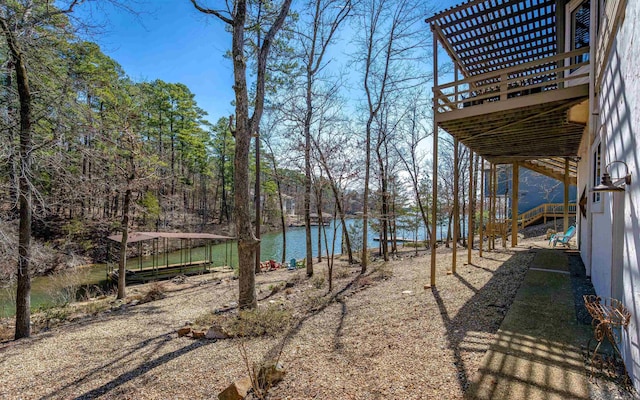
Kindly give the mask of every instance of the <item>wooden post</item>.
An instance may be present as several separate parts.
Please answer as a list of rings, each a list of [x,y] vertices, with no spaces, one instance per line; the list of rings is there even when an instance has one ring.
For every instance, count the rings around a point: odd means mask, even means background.
[[[569,213],[568,209],[569,195],[569,159],[565,157],[564,174],[564,204],[563,208],[564,228],[564,232],[567,232],[569,225]]]
[[[433,104],[433,136],[432,173],[432,217],[431,254],[430,283],[430,287],[435,287],[436,283],[436,245],[437,223],[437,198],[438,192],[437,188],[438,176],[437,170],[438,140],[438,127],[435,116],[436,116],[438,109],[438,102],[436,97],[434,95]],[[432,25],[433,47],[433,70],[434,88],[437,87],[438,81],[438,56],[437,35]]]
[[[480,166],[480,182],[481,180],[480,187],[480,212],[479,235],[479,257],[483,257],[484,232],[484,207],[485,185],[485,176],[484,178],[485,173],[484,164],[485,162],[483,157],[481,157]]]
[[[495,251],[496,217],[496,211],[497,189],[497,169],[496,165],[492,163],[491,166],[491,192],[490,196],[491,202],[490,208],[491,228],[491,240],[490,249]]]
[[[519,214],[518,205],[519,178],[519,165],[518,161],[513,163],[512,178],[512,222],[512,242],[511,247],[517,246],[518,236],[518,218]]]
[[[487,203],[488,218],[487,225],[487,250],[490,251],[492,250],[491,242],[492,244],[492,221],[493,223],[492,214],[492,204],[493,182],[493,165],[489,162],[489,168],[487,194],[488,194]]]
[[[438,176],[437,169],[438,133],[438,127],[434,121],[434,125],[433,144],[433,150],[432,195],[432,215],[431,222],[432,226],[431,245],[431,255],[430,286],[433,287],[436,285],[436,246],[437,224],[437,198],[438,194],[437,183],[438,182],[437,177]]]
[[[454,138],[454,194],[453,192],[454,200],[453,209],[454,219],[453,242],[452,265],[452,269],[451,271],[454,275],[456,272],[457,256],[457,247],[459,236],[460,236],[459,231],[460,220],[459,215],[459,197],[458,199],[459,191],[458,187],[459,185],[459,144],[458,140]]]
[[[474,189],[473,172],[473,168],[474,154],[469,147],[469,193],[468,218],[467,232],[468,234],[467,259],[467,263],[471,265],[472,259],[473,235],[474,209],[473,205],[475,196]]]

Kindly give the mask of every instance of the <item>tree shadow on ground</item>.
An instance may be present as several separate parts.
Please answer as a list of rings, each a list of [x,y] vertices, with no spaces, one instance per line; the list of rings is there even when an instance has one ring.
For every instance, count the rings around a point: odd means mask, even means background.
[[[580,346],[586,343],[590,329],[576,318],[578,304],[573,279],[579,273],[572,269],[569,275],[572,262],[562,249],[540,249],[516,252],[495,271],[488,282],[477,289],[476,293],[461,307],[454,317],[447,310],[446,301],[435,288],[433,293],[447,330],[447,338],[459,371],[458,380],[466,398],[494,399],[519,398],[588,398],[584,363],[580,353]],[[484,354],[476,377],[469,376],[472,372],[465,363],[465,352],[480,351]],[[471,289],[474,285],[456,273],[456,278],[465,286]],[[473,344],[482,338],[486,341],[481,349],[475,350]],[[484,320],[475,326],[473,320]],[[461,326],[465,327],[463,332],[459,332]],[[487,340],[490,341],[487,354]],[[468,320],[473,322],[464,324]]]
[[[356,288],[360,280],[371,275],[372,271],[363,274],[359,274],[345,284],[343,288],[329,295],[320,307],[315,308],[306,313],[302,318],[298,319],[294,325],[290,327],[280,341],[270,349],[267,352],[263,358],[263,362],[267,362],[278,359],[280,354],[289,341],[297,335],[308,320],[319,314],[332,304],[336,302],[342,304],[342,310],[340,320],[336,329],[335,349],[341,347],[339,339],[344,321],[347,314],[346,304],[342,301],[342,296],[346,294],[351,290]]]
[[[106,394],[128,382],[143,375],[153,369],[183,355],[207,345],[213,343],[209,341],[195,341],[188,345],[168,353],[162,355],[152,360],[151,355],[158,353],[165,344],[173,339],[170,334],[174,332],[169,332],[142,341],[136,346],[119,357],[99,367],[93,369],[81,377],[49,394],[42,397],[40,400],[54,399],[64,397],[66,397],[65,391],[81,384],[96,375],[105,372],[108,366],[123,360],[132,355],[150,346],[154,346],[153,350],[149,353],[150,355],[143,359],[143,362],[130,370],[114,378],[108,382],[98,387],[88,391],[76,397],[76,399],[93,399]]]
[[[513,300],[518,289],[524,277],[528,264],[523,263],[526,259],[526,252],[516,252],[495,271],[487,268],[471,264],[469,266],[492,274],[491,279],[481,287],[477,288],[458,273],[453,275],[462,284],[475,293],[462,307],[456,315],[450,315],[446,302],[441,295],[437,286],[431,288],[432,293],[445,327],[449,347],[453,352],[454,363],[458,371],[457,380],[463,392],[469,387],[470,373],[464,361],[463,352],[485,352],[481,349],[473,349],[474,341],[482,341],[487,339],[480,337],[480,333],[492,335],[497,332],[504,317]],[[504,281],[510,282],[506,287]],[[466,330],[460,328],[466,326]],[[494,260],[498,259],[488,258]]]

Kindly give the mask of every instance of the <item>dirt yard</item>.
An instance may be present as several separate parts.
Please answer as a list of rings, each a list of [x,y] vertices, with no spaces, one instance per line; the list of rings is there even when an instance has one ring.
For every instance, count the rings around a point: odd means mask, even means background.
[[[257,279],[261,309],[279,309],[291,316],[285,329],[259,337],[212,340],[178,337],[176,330],[215,312],[231,316],[236,313],[237,281],[216,275],[189,279],[182,283],[163,283],[164,298],[142,304],[131,303],[121,305],[110,300],[111,308],[75,318],[74,322],[60,324],[29,339],[0,343],[0,398],[15,399],[103,398],[108,399],[190,399],[213,398],[232,382],[248,375],[241,349],[245,348],[252,364],[278,353],[286,371],[285,379],[269,391],[268,399],[460,399],[496,332],[520,284],[531,257],[526,240],[516,249],[498,249],[479,258],[474,250],[473,264],[466,265],[466,249],[459,249],[457,271],[451,275],[451,249],[441,249],[438,253],[437,284],[435,289],[424,289],[429,280],[429,256],[406,253],[386,264],[376,260],[365,275],[360,275],[358,266],[337,265],[334,289],[330,294],[320,278],[325,274],[325,263],[315,265],[315,278],[307,279],[302,271],[276,271],[260,274]],[[137,299],[149,288],[136,287]]]

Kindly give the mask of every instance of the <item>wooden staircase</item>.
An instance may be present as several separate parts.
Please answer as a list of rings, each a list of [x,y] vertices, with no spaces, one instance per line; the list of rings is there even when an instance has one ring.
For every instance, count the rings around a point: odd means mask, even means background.
[[[520,214],[517,221],[518,225],[518,229],[522,229],[541,220],[545,224],[549,218],[564,218],[564,203],[545,203]],[[488,223],[485,227],[485,235],[490,238],[493,234],[496,237],[501,237],[505,240],[505,242],[512,227],[512,219],[502,219],[497,221],[492,225]],[[568,211],[570,216],[576,216],[576,203],[568,204]]]
[[[560,218],[564,217],[564,203],[546,203],[522,213],[518,217],[518,225],[520,229],[524,228],[542,219],[543,219],[543,223],[547,223],[547,219],[554,218]],[[572,203],[568,205],[568,215],[576,215],[576,203]]]

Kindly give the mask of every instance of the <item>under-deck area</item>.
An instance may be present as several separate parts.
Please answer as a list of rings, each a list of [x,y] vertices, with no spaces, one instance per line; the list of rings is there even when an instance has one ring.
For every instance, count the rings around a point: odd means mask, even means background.
[[[493,238],[496,226],[503,226],[503,245],[506,239],[507,224],[511,225],[511,246],[517,245],[518,218],[498,220],[494,205],[497,194],[496,167],[500,164],[511,164],[510,215],[518,216],[519,168],[524,167],[560,181],[565,189],[562,210],[565,232],[568,228],[570,210],[568,186],[577,182],[577,156],[590,116],[590,70],[589,13],[581,8],[571,9],[565,2],[553,0],[470,0],[440,12],[427,19],[433,38],[433,127],[434,181],[437,181],[438,159],[438,134],[443,130],[453,136],[456,156],[460,144],[468,147],[470,156],[481,158],[479,164],[486,181],[481,182],[480,209],[488,208],[489,219],[484,233],[485,222],[479,223],[480,249],[482,254],[483,233]],[[454,187],[458,187],[460,172],[457,168],[454,172]],[[438,199],[438,186],[433,184],[432,199]],[[435,201],[432,208],[432,220],[437,218]],[[435,254],[431,256],[432,276],[435,266]],[[469,226],[474,226],[473,213],[469,213]],[[467,193],[477,190],[471,183]],[[451,267],[455,270],[455,250]],[[444,53],[448,60],[438,60]],[[482,204],[485,194],[489,204]],[[473,172],[470,166],[468,177]]]

